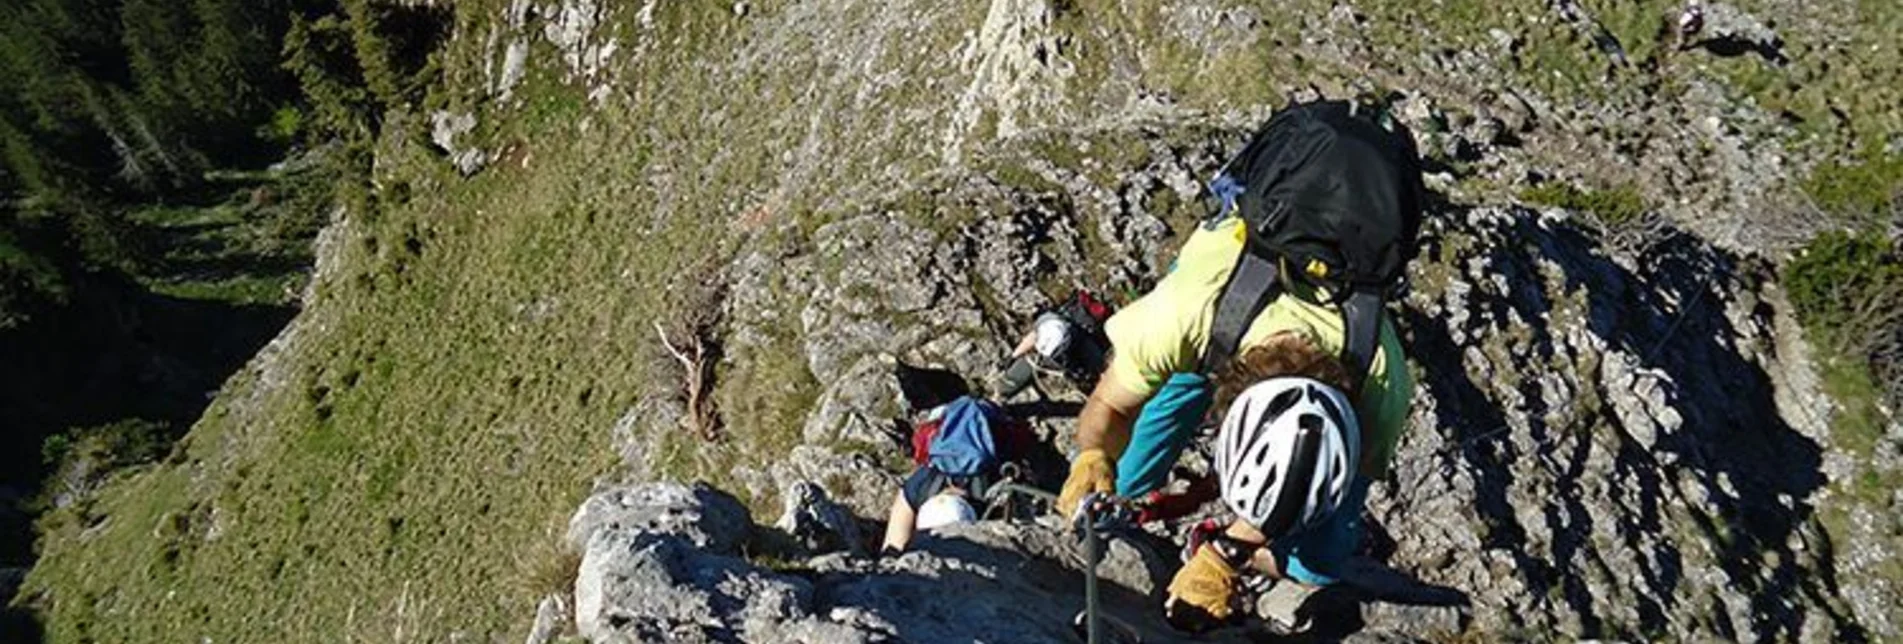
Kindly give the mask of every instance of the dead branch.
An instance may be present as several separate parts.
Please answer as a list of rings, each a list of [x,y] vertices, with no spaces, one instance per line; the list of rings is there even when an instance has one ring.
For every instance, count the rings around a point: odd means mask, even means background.
[[[660,322],[656,321],[653,326],[664,349],[681,367],[682,375],[679,393],[687,409],[684,422],[701,440],[714,441],[719,440],[720,420],[713,400],[712,340],[706,334],[709,329],[705,327],[690,330],[684,334],[681,346],[672,341]]]

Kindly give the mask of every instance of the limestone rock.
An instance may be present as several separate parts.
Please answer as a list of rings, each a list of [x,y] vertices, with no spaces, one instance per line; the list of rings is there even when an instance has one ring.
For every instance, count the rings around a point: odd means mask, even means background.
[[[796,544],[807,553],[820,553],[842,550],[858,553],[866,549],[857,523],[850,511],[831,501],[821,486],[801,480],[782,493],[783,512],[773,526],[792,538]]]
[[[778,621],[793,621],[806,616],[812,600],[812,586],[803,579],[768,572],[734,557],[714,553],[679,535],[609,528],[590,536],[575,585],[576,625],[582,636],[593,642],[696,642],[729,641],[737,636],[746,641],[762,641]]]
[[[840,454],[829,449],[810,445],[801,445],[771,467],[766,484],[771,486],[756,491],[789,489],[803,481],[816,482],[823,486],[831,497],[860,517],[882,520],[901,480],[898,474],[888,470],[876,460],[864,454]]]
[[[569,600],[567,595],[550,595],[538,603],[534,621],[526,640],[526,644],[547,644],[553,641],[571,621],[569,614]]]
[[[448,155],[453,166],[464,176],[473,174],[482,168],[488,161],[488,155],[481,150],[473,147],[460,147],[456,140],[473,130],[477,124],[476,116],[471,113],[455,113],[444,110],[438,110],[431,113],[432,141]]]
[[[748,537],[752,523],[744,506],[732,496],[703,485],[692,486],[663,482],[617,487],[602,491],[585,500],[570,521],[566,541],[577,551],[585,551],[599,532],[643,532],[666,533],[713,553],[734,553]]]
[[[674,525],[653,529],[606,525],[590,537],[575,587],[576,627],[590,642],[735,641],[761,642],[1070,641],[1072,616],[1082,607],[1083,579],[1079,546],[1059,520],[1042,523],[989,522],[963,525],[921,537],[913,552],[875,560],[839,552],[793,564],[800,576],[774,572],[757,564],[699,547],[675,530],[692,535],[692,526]],[[1159,620],[1156,578],[1167,579],[1169,565],[1152,544],[1113,540],[1103,560],[1105,611],[1149,641],[1168,641],[1177,637]]]

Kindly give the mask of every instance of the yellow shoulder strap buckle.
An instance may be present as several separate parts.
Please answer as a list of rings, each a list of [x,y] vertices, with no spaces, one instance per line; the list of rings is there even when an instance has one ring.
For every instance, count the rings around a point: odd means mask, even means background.
[[[1311,276],[1319,279],[1326,278],[1329,271],[1328,266],[1318,259],[1311,258],[1305,268],[1305,272]]]

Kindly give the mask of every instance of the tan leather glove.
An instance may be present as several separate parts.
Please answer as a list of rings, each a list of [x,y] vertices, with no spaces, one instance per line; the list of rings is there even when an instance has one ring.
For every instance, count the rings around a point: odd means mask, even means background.
[[[1074,517],[1082,500],[1093,491],[1112,495],[1115,490],[1115,470],[1106,453],[1101,449],[1088,449],[1079,453],[1072,463],[1069,474],[1061,490],[1056,510],[1068,517]]]
[[[1232,604],[1236,595],[1237,573],[1213,547],[1204,544],[1176,574],[1168,589],[1170,595],[1166,605],[1166,612],[1173,616],[1187,606],[1199,609],[1217,620],[1227,619],[1232,613]]]

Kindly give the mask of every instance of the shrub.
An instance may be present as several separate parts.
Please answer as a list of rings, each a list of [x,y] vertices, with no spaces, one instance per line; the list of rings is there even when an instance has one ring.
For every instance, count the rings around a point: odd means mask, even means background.
[[[283,144],[295,142],[304,129],[304,114],[297,106],[287,105],[281,107],[274,111],[270,121],[261,128],[260,134],[263,138]]]
[[[176,428],[164,422],[137,418],[128,418],[101,425],[72,428],[63,433],[49,436],[41,443],[42,461],[51,468],[35,510],[43,510],[85,500],[114,473],[129,466],[154,462],[163,456],[175,435]]]
[[[1833,341],[1846,339],[1833,337],[1845,333],[1866,333],[1874,331],[1870,326],[1903,304],[1903,260],[1886,240],[1874,234],[1859,234],[1834,231],[1818,235],[1784,269],[1783,281],[1799,319],[1807,328],[1822,332]]]
[[[1521,191],[1520,198],[1525,201],[1570,210],[1592,213],[1608,225],[1618,225],[1635,220],[1646,212],[1647,205],[1634,187],[1623,185],[1610,189],[1583,189],[1564,182],[1549,181],[1528,187]]]
[[[1872,217],[1880,217],[1896,208],[1903,195],[1903,154],[1873,154],[1848,162],[1835,161],[1818,165],[1801,183],[1801,189],[1824,211],[1856,221]]]
[[[1903,255],[1886,239],[1876,234],[1833,231],[1815,237],[1783,270],[1783,282],[1795,312],[1808,334],[1827,351],[1826,360],[1848,360],[1861,369],[1867,369],[1876,383],[1887,383],[1887,394],[1892,402],[1903,398],[1903,333]]]

